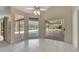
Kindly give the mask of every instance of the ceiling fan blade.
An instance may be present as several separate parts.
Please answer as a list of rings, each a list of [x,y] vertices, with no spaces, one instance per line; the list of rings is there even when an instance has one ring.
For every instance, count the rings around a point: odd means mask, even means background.
[[[47,9],[40,8],[42,9],[39,10],[43,11],[47,11]]]
[[[32,8],[34,7],[29,7],[31,8],[25,8],[28,10],[32,10],[36,9],[36,7]],[[43,11],[47,11],[47,9],[43,8],[39,8],[39,10]]]
[[[34,8],[25,8],[28,10],[34,10]]]

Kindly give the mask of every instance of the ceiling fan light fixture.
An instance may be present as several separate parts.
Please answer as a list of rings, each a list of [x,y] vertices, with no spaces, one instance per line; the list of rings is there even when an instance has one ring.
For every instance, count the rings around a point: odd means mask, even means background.
[[[35,15],[40,15],[40,10],[39,6],[34,6],[34,12],[33,10],[34,14]]]
[[[38,9],[37,14],[40,15],[40,11]]]
[[[34,11],[34,15],[37,15],[37,11]]]

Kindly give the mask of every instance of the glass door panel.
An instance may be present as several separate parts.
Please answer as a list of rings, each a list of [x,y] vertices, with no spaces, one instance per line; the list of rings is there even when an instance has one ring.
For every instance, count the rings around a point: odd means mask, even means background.
[[[28,26],[30,26],[28,28],[29,38],[38,38],[39,34],[39,21],[31,20],[28,22]]]
[[[24,38],[24,20],[20,20],[20,39],[23,40]]]
[[[16,21],[15,24],[15,39],[17,39],[17,41],[20,37],[20,32],[19,25],[20,27],[19,22],[20,21]]]
[[[14,19],[15,23],[15,37],[16,41],[19,41],[24,40],[24,16],[16,14],[15,17],[15,21]]]

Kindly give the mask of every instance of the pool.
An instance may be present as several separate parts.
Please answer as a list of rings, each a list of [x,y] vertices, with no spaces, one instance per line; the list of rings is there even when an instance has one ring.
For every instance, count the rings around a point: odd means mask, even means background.
[[[39,31],[37,30],[29,30],[29,37],[38,37],[39,33]]]
[[[37,30],[29,30],[28,32],[29,38],[33,38],[38,37],[39,33],[39,31]],[[24,31],[21,31],[19,36],[19,32],[15,32],[15,35],[16,39],[20,39],[18,40],[23,39],[24,39]]]

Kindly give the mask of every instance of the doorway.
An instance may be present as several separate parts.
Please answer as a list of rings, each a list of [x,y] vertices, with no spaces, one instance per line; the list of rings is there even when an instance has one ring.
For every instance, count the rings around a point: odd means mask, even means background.
[[[0,41],[3,41],[3,19],[1,19],[0,22]]]
[[[20,15],[17,15],[16,19],[15,17],[15,37],[16,41],[20,41],[24,40],[24,16]]]
[[[28,36],[30,39],[33,38],[38,38],[39,36],[39,22],[38,18],[29,18],[28,25]]]
[[[4,16],[0,21],[0,41],[4,41],[9,42],[8,35],[8,18],[10,17]]]
[[[62,19],[52,19],[54,20],[49,20],[45,21],[46,29],[45,36],[46,38],[55,40],[64,41],[64,29],[65,31],[64,24],[64,20]]]

